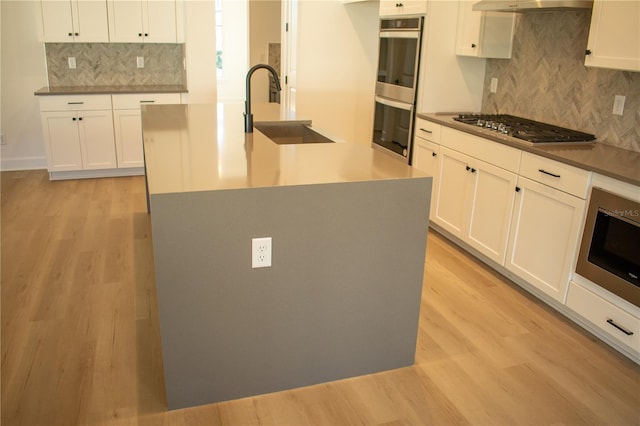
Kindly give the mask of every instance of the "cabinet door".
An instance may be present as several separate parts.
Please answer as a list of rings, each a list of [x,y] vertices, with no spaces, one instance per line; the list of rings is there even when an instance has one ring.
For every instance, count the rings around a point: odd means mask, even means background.
[[[440,149],[440,156],[439,171],[437,181],[437,198],[433,215],[432,220],[446,230],[457,237],[463,239],[466,228],[466,223],[468,219],[468,195],[472,178],[470,172],[467,168],[471,162],[471,158],[465,155],[441,146]]]
[[[142,24],[143,20],[142,9],[142,0],[108,0],[109,33],[111,42],[130,42],[139,43],[144,41]]]
[[[489,58],[511,58],[515,18],[514,14],[509,13],[472,11],[472,6],[477,2],[473,0],[460,0],[459,5],[458,23],[456,43],[456,55]]]
[[[143,158],[143,146],[140,110],[113,110],[114,118],[115,136],[117,159],[118,168],[143,167],[144,163]]]
[[[473,11],[472,8],[474,1],[470,0],[460,0],[459,3],[456,44],[456,54],[467,56],[479,56],[479,38],[482,12]]]
[[[87,43],[90,42],[109,42],[107,11],[107,7],[106,0],[73,0],[72,5],[74,28],[74,41]]]
[[[43,25],[43,36],[44,42],[73,42],[73,27],[71,4],[71,0],[42,0],[41,2]]]
[[[105,110],[101,111],[78,111],[78,118],[79,129],[82,152],[83,169],[107,169],[117,167],[114,138],[113,120],[111,110]]]
[[[82,157],[80,139],[78,128],[77,116],[75,112],[42,112],[41,117],[47,154],[48,166],[48,171],[59,171],[82,170]]]
[[[584,212],[585,200],[519,176],[517,185],[520,190],[516,194],[515,205],[511,225],[508,253],[505,264],[506,268],[537,288],[560,302],[564,303],[570,276],[579,238],[579,232]]]
[[[431,196],[430,213],[430,220],[434,215],[435,203],[437,199],[437,187],[439,156],[439,145],[421,138],[415,136],[414,140],[412,165],[416,168],[424,172],[433,177]]]
[[[427,4],[427,0],[381,0],[379,12],[380,16],[414,15],[426,14]]]
[[[585,65],[590,66],[635,71],[640,71],[640,27],[639,23],[640,11],[640,1],[626,1],[594,0],[591,23],[585,59]]]
[[[176,4],[175,0],[143,0],[143,18],[144,42],[161,43],[175,43],[177,39],[176,36]]]
[[[472,174],[475,178],[473,184],[470,216],[466,240],[472,246],[492,260],[503,266],[505,257],[515,194],[517,175],[513,173],[487,163],[476,160],[472,166]]]

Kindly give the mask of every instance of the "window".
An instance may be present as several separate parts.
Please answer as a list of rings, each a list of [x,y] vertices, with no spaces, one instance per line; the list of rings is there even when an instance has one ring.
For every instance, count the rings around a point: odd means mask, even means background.
[[[222,78],[223,74],[223,40],[222,33],[223,35],[222,26],[222,0],[215,0],[215,14],[216,36],[216,60],[217,76]]]

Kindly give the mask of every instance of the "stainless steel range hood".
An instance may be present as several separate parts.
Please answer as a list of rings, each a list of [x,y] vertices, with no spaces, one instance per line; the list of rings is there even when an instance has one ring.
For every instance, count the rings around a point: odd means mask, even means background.
[[[482,0],[472,6],[473,11],[488,11],[503,12],[520,13],[540,11],[579,9],[592,9],[593,4],[593,0]]]

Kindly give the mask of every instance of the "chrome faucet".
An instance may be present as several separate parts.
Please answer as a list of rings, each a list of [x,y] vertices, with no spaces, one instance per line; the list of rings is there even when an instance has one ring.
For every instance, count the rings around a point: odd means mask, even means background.
[[[276,71],[272,66],[264,64],[257,64],[249,69],[246,78],[246,98],[245,102],[244,123],[244,129],[245,133],[253,133],[253,115],[251,111],[251,77],[254,72],[258,69],[263,68],[267,69],[272,75],[275,81],[276,88],[279,92],[281,89],[280,81]]]

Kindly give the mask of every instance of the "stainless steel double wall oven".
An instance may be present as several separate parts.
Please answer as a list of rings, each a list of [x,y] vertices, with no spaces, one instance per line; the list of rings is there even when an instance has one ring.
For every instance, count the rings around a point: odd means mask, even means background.
[[[421,46],[422,31],[424,23],[424,17],[411,17],[396,19],[380,19],[379,56],[375,97],[375,111],[372,144],[373,148],[381,148],[410,163],[411,158],[412,140]]]

